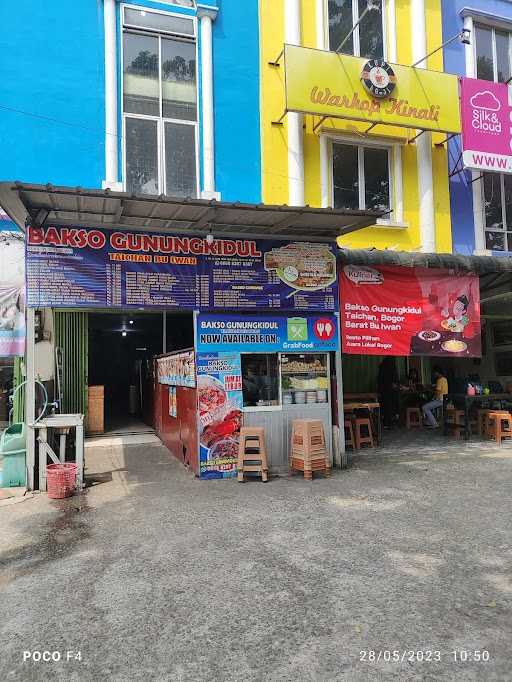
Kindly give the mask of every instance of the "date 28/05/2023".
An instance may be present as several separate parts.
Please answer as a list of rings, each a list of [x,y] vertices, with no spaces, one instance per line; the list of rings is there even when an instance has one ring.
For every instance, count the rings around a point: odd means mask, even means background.
[[[359,657],[360,662],[374,663],[383,662],[390,663],[413,662],[440,662],[447,659],[455,663],[478,662],[484,663],[490,661],[490,654],[488,650],[474,650],[456,649],[445,652],[438,650],[369,650],[360,650]]]

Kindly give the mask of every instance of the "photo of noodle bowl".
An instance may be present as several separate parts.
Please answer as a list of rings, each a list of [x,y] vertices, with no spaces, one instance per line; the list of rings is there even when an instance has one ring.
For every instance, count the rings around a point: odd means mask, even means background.
[[[336,280],[336,260],[334,255],[328,247],[316,244],[288,244],[283,247],[273,249],[265,254],[264,261],[264,266],[267,271],[274,270],[279,278],[286,284],[295,289],[313,291],[325,288],[333,284]]]
[[[433,330],[424,330],[418,333],[418,337],[423,341],[428,342],[435,342],[439,340],[441,336],[442,335],[438,332]]]
[[[463,332],[465,326],[461,323],[459,323],[452,319],[451,319],[441,321],[441,327],[445,330],[457,333]]]
[[[453,353],[459,353],[465,351],[467,348],[467,344],[460,340],[454,339],[446,341],[441,344],[442,349],[448,352]]]
[[[198,376],[197,380],[199,415],[201,424],[204,427],[223,417],[227,409],[227,396],[223,384],[217,379],[210,375]]]

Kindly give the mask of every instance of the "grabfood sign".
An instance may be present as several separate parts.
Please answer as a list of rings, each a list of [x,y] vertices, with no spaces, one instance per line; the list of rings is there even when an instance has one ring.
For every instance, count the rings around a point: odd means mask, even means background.
[[[463,161],[466,168],[489,172],[512,173],[512,89],[506,84],[467,78],[462,78],[461,83],[462,142],[463,150]]]

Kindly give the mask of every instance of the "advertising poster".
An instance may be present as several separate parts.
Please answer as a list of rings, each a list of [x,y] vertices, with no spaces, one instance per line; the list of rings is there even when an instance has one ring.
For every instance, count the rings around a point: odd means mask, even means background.
[[[169,416],[176,418],[177,416],[177,391],[176,386],[169,386],[168,389],[169,412]]]
[[[201,313],[197,319],[197,331],[196,340],[198,351],[219,350],[246,352],[325,352],[338,350],[339,346],[337,318],[333,315],[326,314],[316,315],[271,316],[235,315],[224,315]]]
[[[22,232],[3,230],[0,233],[0,357],[13,356],[23,356],[25,348],[25,277],[24,254],[24,241]],[[3,214],[0,210],[0,223]]]
[[[345,354],[405,356],[409,355],[475,357],[481,357],[481,342],[479,280],[478,276],[466,273],[460,274],[445,270],[399,267],[372,267],[347,265],[342,268],[340,282],[342,349]]]
[[[194,351],[191,350],[172,354],[164,357],[157,358],[157,373],[158,383],[168,385],[191,387],[195,387],[195,380]]]
[[[507,84],[468,78],[461,78],[462,141],[464,166],[471,169],[507,173],[512,173],[512,138],[510,122],[510,118],[512,111],[509,94],[510,88]]]
[[[174,236],[165,234],[49,226],[44,228],[28,228],[26,249],[28,305],[38,307],[98,307],[115,306],[152,307],[182,310],[190,310],[218,308],[228,310],[248,309],[337,310],[336,257],[332,246],[309,243],[284,243],[261,240],[218,238],[209,243],[205,237]]]
[[[197,382],[199,421],[200,459],[200,478],[226,478],[236,476],[237,470],[238,449],[240,428],[242,424],[242,409],[243,405],[240,355],[236,353],[215,352],[197,354]]]

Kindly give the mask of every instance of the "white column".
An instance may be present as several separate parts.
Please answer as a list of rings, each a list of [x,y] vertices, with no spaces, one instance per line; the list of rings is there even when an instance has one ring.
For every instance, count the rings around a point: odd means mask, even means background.
[[[288,204],[292,206],[304,206],[304,160],[303,137],[303,115],[295,113],[288,113],[287,117],[288,137],[288,165],[289,191]],[[285,0],[285,42],[294,45],[301,45],[301,21],[300,0]]]
[[[396,24],[396,7],[395,0],[388,0],[386,4],[387,13],[388,42],[388,49],[387,58],[390,63],[397,63],[397,47]]]
[[[319,142],[320,168],[320,204],[322,208],[330,206],[329,185],[329,155],[328,140],[320,131]],[[316,45],[318,49],[325,50],[326,46],[325,4],[324,0],[316,0]]]
[[[485,209],[483,199],[483,184],[481,179],[476,179],[483,174],[479,171],[471,171],[472,185],[473,206],[474,226],[475,254],[480,255],[486,254],[486,248],[484,232],[484,219]],[[473,17],[467,15],[464,19],[464,29],[470,30],[470,44],[464,44],[465,54],[465,64],[466,76],[472,78],[476,78],[475,44],[474,27]]]
[[[34,308],[26,307],[26,340],[25,363],[25,413],[26,435],[26,456],[27,478],[27,488],[34,491],[35,443],[35,430],[32,425],[35,419],[35,312]]]
[[[421,250],[425,252],[436,252],[435,216],[432,165],[432,138],[431,133],[425,132],[416,140],[419,198],[419,218]],[[411,0],[411,34],[413,63],[420,61],[416,68],[427,68],[426,60],[423,59],[427,53],[425,6],[424,0]]]
[[[200,19],[201,39],[201,72],[202,94],[202,132],[203,148],[202,152],[203,158],[203,198],[218,198],[215,193],[215,168],[214,145],[214,110],[213,87],[213,60],[212,37],[212,23],[216,16],[216,10],[200,7],[197,14]]]
[[[317,49],[324,50],[326,49],[326,36],[325,13],[325,0],[316,0],[316,45]]]
[[[464,19],[464,29],[469,30],[470,32],[470,44],[464,44],[465,53],[466,71],[466,76],[473,78],[476,78],[475,45],[473,17],[467,15]]]
[[[122,189],[118,184],[118,102],[117,77],[116,30],[116,5],[115,0],[104,0],[104,30],[105,52],[105,179],[103,183],[103,188]]]

